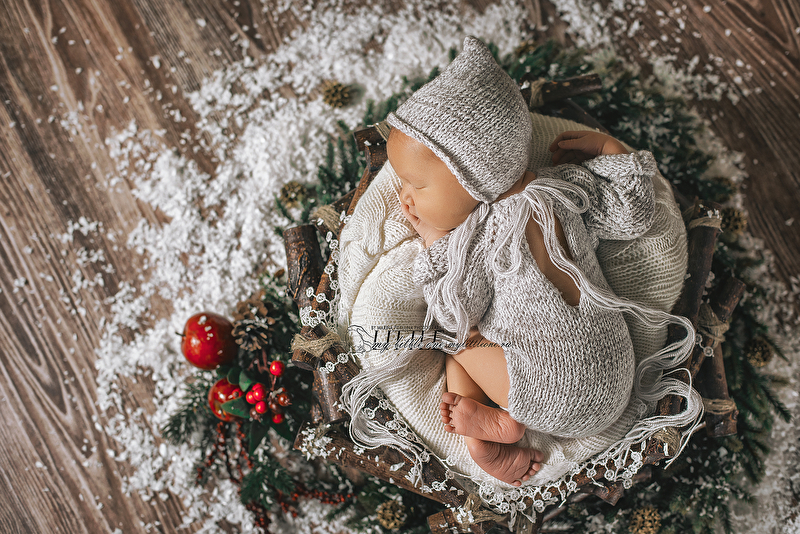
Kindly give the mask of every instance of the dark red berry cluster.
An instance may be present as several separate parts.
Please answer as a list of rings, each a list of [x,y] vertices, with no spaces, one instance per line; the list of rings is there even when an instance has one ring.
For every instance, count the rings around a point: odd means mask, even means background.
[[[276,381],[278,377],[282,376],[285,370],[285,364],[280,361],[276,360],[270,363],[269,371],[271,375],[271,383],[269,392],[267,392],[266,387],[263,383],[256,383],[251,386],[245,396],[246,401],[253,406],[250,411],[251,418],[261,421],[263,415],[270,411],[272,415],[271,419],[273,423],[278,424],[282,423],[285,419],[284,411],[286,407],[291,404],[291,398],[283,386],[276,389]]]

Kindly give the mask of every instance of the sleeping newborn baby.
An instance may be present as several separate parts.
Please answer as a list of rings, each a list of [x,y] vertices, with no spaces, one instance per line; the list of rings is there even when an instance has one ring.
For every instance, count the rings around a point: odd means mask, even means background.
[[[414,262],[414,281],[422,287],[428,308],[426,321],[455,334],[460,350],[446,356],[447,390],[439,407],[446,430],[464,435],[470,455],[483,470],[498,479],[517,486],[535,474],[544,458],[540,451],[516,445],[527,429],[558,437],[579,438],[600,434],[622,415],[634,390],[642,397],[662,388],[655,382],[641,383],[648,370],[665,368],[688,354],[691,342],[665,348],[637,367],[623,311],[635,314],[647,323],[662,324],[674,317],[622,300],[611,292],[594,254],[600,240],[630,240],[646,232],[655,212],[652,179],[657,167],[650,152],[629,153],[617,139],[595,132],[564,132],[550,146],[555,167],[528,172],[532,119],[517,87],[478,39],[467,37],[463,51],[441,75],[415,93],[387,121],[393,128],[387,144],[388,158],[402,185],[398,193],[402,212],[426,244]],[[653,422],[640,421],[628,435],[640,436]]]

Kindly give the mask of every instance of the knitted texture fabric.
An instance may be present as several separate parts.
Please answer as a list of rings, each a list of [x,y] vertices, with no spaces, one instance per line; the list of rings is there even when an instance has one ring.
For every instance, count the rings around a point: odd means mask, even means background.
[[[530,153],[531,125],[528,108],[516,84],[503,69],[498,66],[488,48],[475,37],[466,37],[463,50],[439,76],[418,90],[387,119],[388,123],[432,150],[448,167],[468,193],[477,200],[489,202],[508,190],[527,168]]]
[[[617,295],[661,311],[670,311],[680,295],[688,262],[686,231],[679,208],[676,203],[669,184],[658,171],[653,180],[656,206],[653,223],[646,233],[634,240],[600,240],[596,253],[605,278]],[[533,129],[531,158],[528,169],[532,171],[551,166],[551,155],[548,148],[553,139],[566,130],[595,131],[590,127],[564,119],[531,114]],[[667,336],[667,327],[655,329],[632,316],[625,315],[637,357],[637,362],[664,346]],[[642,273],[654,273],[658,276],[642,277]]]
[[[562,437],[585,437],[602,432],[617,420],[627,405],[633,386],[635,365],[634,352],[623,315],[619,311],[604,309],[582,295],[578,306],[567,305],[557,288],[540,272],[526,242],[501,238],[509,233],[523,237],[530,209],[540,218],[553,211],[560,221],[575,265],[592,286],[610,291],[594,252],[600,239],[634,239],[649,229],[655,209],[652,182],[656,164],[648,151],[633,154],[601,156],[585,163],[586,168],[572,165],[541,169],[522,193],[494,202],[469,243],[467,261],[458,296],[466,305],[468,327],[476,326],[484,337],[503,346],[510,380],[508,407],[511,417],[533,430]],[[453,268],[448,246],[452,233],[442,237],[416,257],[414,281],[421,285],[434,317],[444,329],[453,332],[459,329],[452,308],[438,291],[436,282]],[[588,194],[589,206],[579,207],[569,199],[554,200],[554,192],[561,190],[574,195],[568,184],[576,185]],[[520,261],[513,261],[514,253],[521,251]]]
[[[339,274],[341,297],[339,310],[341,326],[420,325],[424,318],[426,307],[421,290],[412,280],[412,262],[424,245],[401,213],[396,191],[399,181],[388,162],[357,205],[341,236]],[[686,270],[686,244],[685,229],[668,184],[659,174],[654,181],[656,195],[655,214],[652,226],[643,236],[630,241],[600,241],[597,256],[603,271],[609,265],[612,271],[605,273],[608,282],[617,294],[635,301],[654,301],[653,308],[669,311],[679,295]],[[447,459],[454,470],[474,480],[485,481],[499,488],[512,488],[487,475],[474,463],[461,436],[444,431],[438,408],[441,396],[445,389],[444,358],[438,351],[419,350],[406,371],[383,383],[380,387],[417,434],[438,457]],[[624,412],[612,425],[599,434],[582,438],[561,438],[528,430],[523,443],[544,452],[547,459],[530,484],[545,485],[557,480],[590,458],[602,453],[622,439],[631,428],[649,412],[645,403],[633,395]],[[572,121],[532,114],[533,129],[530,170],[550,166],[549,144],[561,131],[590,129]],[[362,366],[380,365],[399,356],[398,350],[370,350],[359,355]],[[653,353],[644,343],[652,343],[643,326],[641,336],[631,335],[636,355]],[[664,327],[657,330],[657,336],[667,335]],[[650,287],[659,288],[654,299]]]

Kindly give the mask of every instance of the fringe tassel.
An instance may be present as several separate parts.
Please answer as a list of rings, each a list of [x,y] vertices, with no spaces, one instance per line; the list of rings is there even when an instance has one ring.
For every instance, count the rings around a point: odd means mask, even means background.
[[[626,459],[632,445],[647,439],[665,427],[690,427],[681,437],[678,450],[667,466],[682,452],[691,436],[701,423],[703,412],[702,399],[692,386],[690,376],[688,383],[666,375],[672,373],[689,372],[684,369],[678,369],[665,375],[666,371],[680,365],[692,352],[695,339],[695,331],[690,321],[684,317],[649,308],[617,296],[610,291],[592,284],[583,273],[566,255],[557,238],[553,208],[553,198],[561,201],[567,209],[577,213],[585,211],[588,201],[586,194],[576,186],[551,180],[542,180],[537,187],[529,188],[523,193],[528,201],[520,205],[516,223],[505,236],[500,236],[498,250],[509,239],[513,239],[511,250],[515,250],[510,269],[501,269],[496,254],[492,263],[494,271],[499,274],[509,274],[520,267],[522,241],[526,220],[531,217],[541,226],[547,251],[555,266],[570,276],[580,290],[582,296],[601,308],[631,314],[652,328],[659,328],[674,324],[682,326],[686,333],[683,339],[674,342],[641,361],[635,370],[634,393],[645,402],[655,402],[667,395],[676,395],[685,399],[688,405],[683,412],[674,415],[649,417],[637,423],[621,441],[616,444],[604,457],[619,459]],[[582,202],[578,205],[564,196],[567,191],[577,193]],[[646,377],[654,377],[650,383],[645,382]]]
[[[400,451],[404,456],[413,461],[417,469],[413,469],[414,477],[413,484],[417,485],[421,479],[421,467],[426,451],[422,445],[390,431],[387,427],[371,418],[365,413],[366,403],[369,397],[374,395],[376,389],[383,383],[397,376],[405,370],[411,362],[414,350],[406,350],[385,365],[381,366],[366,367],[357,375],[343,386],[339,401],[344,408],[351,416],[349,431],[350,437],[354,443],[365,448],[370,449],[385,445]]]

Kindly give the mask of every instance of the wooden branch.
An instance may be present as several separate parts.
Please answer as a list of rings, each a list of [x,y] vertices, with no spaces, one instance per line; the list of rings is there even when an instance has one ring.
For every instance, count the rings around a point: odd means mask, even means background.
[[[386,154],[385,143],[376,128],[372,126],[355,132],[354,135],[360,150],[365,151],[366,159],[366,168],[356,188],[345,197],[350,196],[349,200],[341,199],[341,207],[347,204],[346,215],[351,215],[358,201],[382,167],[386,160]],[[332,283],[336,278],[336,270],[329,274],[323,270],[316,288],[316,294],[324,294],[328,300],[332,300],[334,295]],[[315,299],[309,302],[313,311],[329,311],[329,307],[326,301],[319,302]],[[329,258],[328,264],[333,266],[333,258]],[[342,224],[339,229],[339,235],[343,226]]]
[[[723,347],[719,345],[714,348],[714,355],[706,364],[701,371],[703,375],[703,386],[700,390],[707,405],[705,414],[706,432],[712,437],[721,437],[736,434],[737,428],[738,410],[729,395],[724,366]],[[723,404],[718,408],[714,405]],[[706,399],[711,400],[710,404]]]
[[[541,88],[541,99],[543,103],[550,103],[572,98],[572,97],[598,91],[602,89],[602,79],[595,73],[593,73],[564,80],[552,81],[548,81],[543,84]],[[530,105],[532,92],[531,87],[520,89],[524,99]],[[523,77],[522,81],[530,81],[534,77]]]
[[[324,264],[321,254],[315,225],[303,225],[284,230],[283,234],[287,259],[287,270],[288,274],[287,291],[297,306],[301,308],[311,305],[313,299],[306,296],[307,288],[311,287],[316,289],[322,276]],[[293,353],[292,360],[298,367],[308,370],[315,370],[318,359],[303,351],[298,350]]]
[[[345,195],[332,204],[337,213],[341,213],[343,212],[347,213],[352,203],[352,201],[355,195],[356,189],[353,189]],[[341,224],[339,230],[341,232]]]
[[[719,342],[713,345],[713,357],[706,360],[700,368],[697,381],[697,388],[703,397],[706,408],[705,417],[707,433],[713,437],[719,437],[736,434],[738,411],[729,394],[724,366],[724,361],[722,347]],[[728,277],[719,286],[709,300],[709,305],[719,321],[728,322],[746,287],[743,282],[733,277]]]
[[[696,329],[700,307],[705,287],[710,271],[717,237],[721,229],[711,226],[701,226],[692,227],[688,232],[688,276],[680,296],[673,310],[673,314],[683,316],[689,319]],[[682,409],[682,398],[670,394],[659,401],[657,410],[660,415],[673,415],[679,413]],[[669,326],[667,344],[680,340],[686,335],[682,327],[678,326]],[[703,358],[703,352],[696,347],[690,356],[680,367],[687,368]],[[685,373],[679,373],[674,376],[688,383],[689,378]],[[695,374],[699,366],[694,370]]]
[[[339,355],[346,352],[344,347],[339,343],[334,343],[320,354],[318,358],[308,353],[304,353],[309,360],[313,364],[314,380],[312,388],[313,397],[322,409],[323,419],[326,423],[332,424],[349,420],[349,414],[338,404],[343,385],[351,380],[360,370],[357,364],[349,358],[346,362],[338,362]],[[320,324],[313,328],[304,328],[302,332],[306,339],[315,340],[322,340],[327,336],[328,332],[327,328]],[[333,364],[333,371],[323,369],[329,362]]]
[[[324,423],[324,415],[322,406],[318,398],[314,397],[313,392],[321,386],[317,386],[317,378],[315,374],[314,379],[312,386],[312,400],[311,407],[309,412],[310,424],[316,426]]]
[[[423,467],[421,476],[422,482],[418,488],[407,477],[414,464],[397,450],[384,446],[366,450],[355,445],[345,433],[334,427],[324,433],[324,439],[317,441],[315,453],[338,465],[355,468],[395,485],[436,501],[447,506],[456,508],[463,505],[466,501],[468,494],[456,480],[446,478],[447,468],[433,456]],[[309,445],[306,441],[306,432],[317,430],[306,422],[299,431],[293,446],[296,450],[302,451]],[[433,483],[447,480],[447,487],[440,490],[435,489]]]
[[[310,305],[312,299],[306,297],[306,291],[308,287],[316,288],[322,276],[324,265],[317,237],[316,226],[308,224],[286,229],[283,233],[287,260],[287,267],[288,279],[287,288],[290,296],[299,308]]]
[[[334,295],[331,284],[337,275],[324,272],[321,254],[318,244],[315,225],[304,225],[289,229],[284,232],[289,278],[288,287],[289,293],[299,308],[310,306],[313,311],[329,311],[328,304],[306,296],[306,288],[315,287],[315,294],[323,293],[330,301]],[[337,364],[337,357],[345,348],[337,344],[324,351],[321,356],[317,357],[302,349],[293,351],[292,360],[297,366],[314,372],[313,395],[322,414],[322,419],[329,423],[339,422],[349,419],[348,415],[338,404],[341,387],[359,372],[358,366],[350,360],[343,364]],[[366,152],[367,166],[357,187],[333,204],[334,210],[351,215],[357,202],[386,161],[385,143],[375,127],[371,127],[354,133],[359,149]],[[309,339],[322,339],[328,331],[320,325],[312,329],[305,325],[301,330],[301,335]],[[334,372],[322,373],[317,368],[329,362],[336,364]],[[315,410],[314,420],[319,421],[319,410]],[[337,231],[341,234],[342,224]],[[332,258],[327,262],[332,265]]]
[[[455,532],[471,532],[474,534],[483,534],[487,533],[493,528],[499,527],[496,523],[491,521],[470,524],[469,530],[464,530],[459,523],[452,509],[448,508],[438,513],[432,515],[428,517],[428,525],[432,534],[452,534]],[[506,528],[500,527],[505,532],[509,532]]]
[[[620,481],[603,485],[587,484],[582,490],[598,497],[610,505],[615,506],[624,493],[623,483]]]
[[[352,201],[347,212],[347,216],[351,214],[355,208],[356,204],[388,159],[386,148],[386,142],[382,137],[375,126],[371,126],[354,132],[354,136],[359,150],[365,154],[366,166],[364,173],[357,187]]]
[[[712,296],[709,301],[712,309],[720,321],[724,322],[729,320],[743,293],[746,288],[746,284],[734,277],[730,276],[722,282],[717,290]]]

